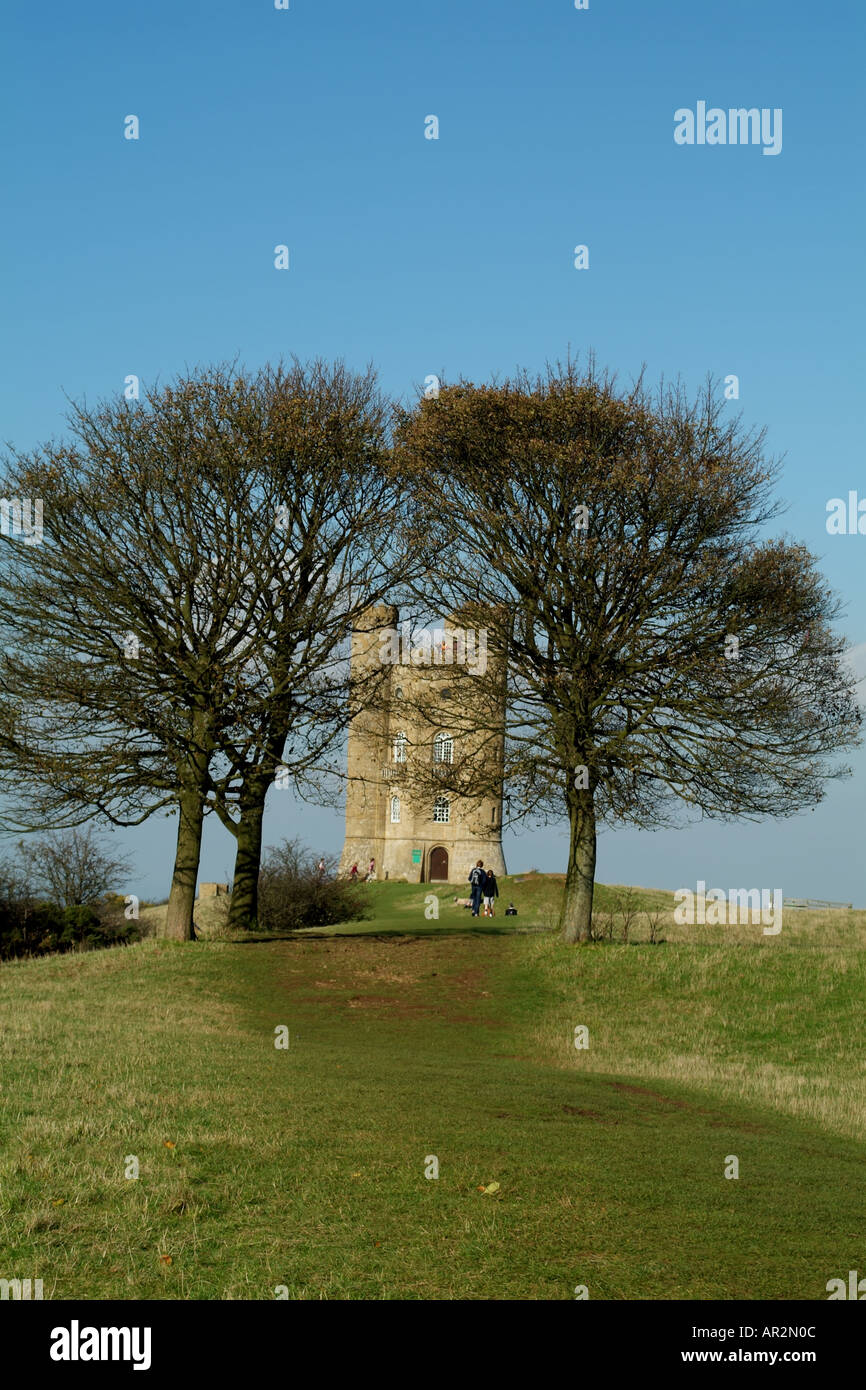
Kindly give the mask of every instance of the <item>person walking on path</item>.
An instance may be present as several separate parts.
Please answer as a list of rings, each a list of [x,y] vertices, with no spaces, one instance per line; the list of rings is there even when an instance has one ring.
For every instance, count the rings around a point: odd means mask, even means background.
[[[494,900],[499,894],[498,886],[494,872],[490,868],[486,873],[482,888],[484,903],[484,916],[492,918],[495,914],[494,909]]]
[[[357,863],[354,863],[351,868],[349,876],[352,882],[356,882],[358,878],[359,872]]]
[[[371,857],[369,865],[369,870],[367,876],[367,881],[375,881],[377,876],[376,874],[375,859]]]
[[[471,890],[471,913],[472,917],[478,917],[480,908],[485,875],[483,867],[483,861],[479,859],[471,871],[468,879]]]

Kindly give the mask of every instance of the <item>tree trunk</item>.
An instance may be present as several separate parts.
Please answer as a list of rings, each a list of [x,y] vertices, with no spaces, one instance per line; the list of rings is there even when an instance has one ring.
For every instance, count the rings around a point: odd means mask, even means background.
[[[196,787],[181,792],[176,854],[165,923],[161,935],[168,939],[186,941],[195,940],[193,920],[196,888],[200,856],[204,813],[203,796]]]
[[[596,856],[596,824],[593,793],[590,789],[574,790],[574,798],[569,807],[570,829],[570,844],[565,889],[560,922],[563,938],[570,943],[590,941]]]
[[[257,927],[258,886],[262,845],[264,806],[267,786],[253,791],[249,801],[242,807],[236,833],[237,844],[228,922],[230,929],[251,930]]]

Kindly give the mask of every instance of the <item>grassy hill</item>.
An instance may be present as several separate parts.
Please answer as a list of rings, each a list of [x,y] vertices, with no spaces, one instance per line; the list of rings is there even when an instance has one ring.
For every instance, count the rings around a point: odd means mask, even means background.
[[[270,1299],[283,1286],[292,1298],[571,1298],[582,1283],[592,1298],[826,1298],[826,1280],[862,1266],[865,1066],[860,1046],[866,913],[786,913],[782,934],[766,938],[759,927],[674,927],[670,894],[642,893],[626,946],[615,918],[611,943],[567,948],[551,929],[562,881],[535,875],[504,882],[497,919],[472,923],[450,889],[387,883],[370,886],[370,920],[287,939],[225,940],[222,902],[201,905],[198,944],[178,945],[149,940],[131,948],[13,963],[0,969],[0,1276],[44,1278],[46,1298]],[[649,944],[651,911],[661,912],[660,944]],[[589,1048],[574,1049],[575,1026],[589,1028]],[[430,892],[439,900],[439,920],[425,918]],[[731,1154],[739,1158],[739,1179],[723,1177]],[[280,1026],[290,1030],[287,1051],[273,1046]],[[598,893],[602,913],[615,902],[615,889]],[[424,1178],[432,1155],[439,1160],[439,1179]],[[501,916],[509,897],[518,905],[518,918]]]
[[[329,929],[329,934],[378,934],[409,931],[438,933],[454,927],[462,931],[472,926],[481,932],[487,928],[495,932],[551,929],[556,924],[565,875],[530,873],[499,879],[500,894],[496,917],[490,925],[482,919],[472,923],[468,909],[457,905],[456,899],[469,891],[452,884],[411,884],[395,881],[363,885],[368,899],[369,919]],[[613,909],[624,893],[632,893],[636,905],[644,914],[658,910],[669,920],[674,906],[672,893],[661,890],[620,888],[615,886],[596,885],[595,906],[601,914]],[[228,910],[228,898],[221,897],[198,900],[195,911],[196,929],[204,939],[227,939],[224,928]],[[141,926],[145,934],[154,934],[166,911],[165,903],[141,910]],[[439,920],[427,915],[430,894],[438,900]],[[518,910],[518,918],[506,918],[503,911],[511,901]]]

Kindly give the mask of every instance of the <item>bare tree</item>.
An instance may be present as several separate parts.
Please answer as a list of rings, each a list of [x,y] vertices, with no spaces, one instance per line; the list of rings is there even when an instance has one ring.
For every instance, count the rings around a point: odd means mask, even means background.
[[[255,381],[256,409],[264,435],[255,448],[255,473],[261,476],[261,490],[277,501],[276,526],[250,550],[251,583],[257,616],[255,638],[235,705],[236,718],[221,740],[212,771],[212,799],[221,821],[238,840],[229,920],[232,928],[255,925],[265,799],[272,786],[292,786],[320,801],[337,792],[342,778],[341,735],[360,707],[376,701],[385,671],[350,672],[350,631],[368,605],[395,593],[418,562],[421,538],[407,533],[402,485],[391,464],[389,442],[392,408],[379,389],[374,371],[355,374],[339,365],[293,363],[288,369],[264,370]]]
[[[120,886],[131,867],[128,856],[112,855],[91,825],[82,829],[75,828],[20,842],[18,847],[31,895],[43,894],[51,901],[63,907],[97,904],[109,892]]]
[[[683,803],[708,818],[787,816],[822,799],[824,780],[847,773],[830,756],[858,742],[861,716],[842,656],[844,641],[831,627],[841,609],[804,544],[765,535],[780,507],[771,494],[778,467],[763,458],[763,435],[745,433],[709,384],[692,403],[679,387],[617,389],[614,378],[569,361],[532,380],[524,371],[500,386],[458,384],[406,411],[399,430],[401,463],[417,478],[418,505],[438,543],[437,589],[453,605],[509,614],[498,641],[508,664],[506,774],[514,821],[568,817],[571,839],[560,927],[569,942],[590,939],[598,823],[673,824]],[[476,679],[467,724],[484,719],[483,687]]]
[[[178,834],[165,934],[192,939],[192,915],[210,762],[225,715],[226,698],[243,653],[232,603],[243,561],[230,551],[213,567],[213,541],[229,497],[236,508],[245,496],[244,482],[213,446],[222,428],[219,407],[231,389],[227,373],[217,371],[202,379],[153,390],[139,406],[122,398],[93,407],[72,406],[70,438],[10,460],[6,489],[43,500],[44,538],[40,545],[4,540],[0,576],[0,619],[6,647],[0,666],[0,774],[14,801],[4,820],[24,828],[75,826],[98,814],[114,825],[137,824],[158,809],[177,812]]]
[[[384,437],[388,416],[371,371],[357,378],[343,368],[294,364],[249,374],[227,366],[207,369],[145,393],[141,404],[119,399],[71,408],[71,439],[10,458],[6,490],[43,502],[44,540],[34,546],[5,537],[0,564],[0,624],[6,647],[0,662],[0,782],[14,799],[4,823],[13,828],[76,825],[97,814],[114,825],[137,824],[158,810],[177,814],[177,844],[165,926],[166,935],[190,940],[204,816],[214,809],[240,838],[235,880],[254,920],[261,810],[277,764],[284,761],[289,776],[320,775],[323,756],[341,731],[349,674],[336,660],[355,611],[395,578],[387,529],[396,519]]]

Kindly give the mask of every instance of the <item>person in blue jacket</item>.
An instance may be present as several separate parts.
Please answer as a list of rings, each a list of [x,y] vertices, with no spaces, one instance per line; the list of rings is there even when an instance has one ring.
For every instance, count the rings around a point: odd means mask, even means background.
[[[468,879],[471,890],[471,915],[476,918],[479,914],[485,878],[485,873],[483,867],[483,861],[479,859],[471,871]]]

